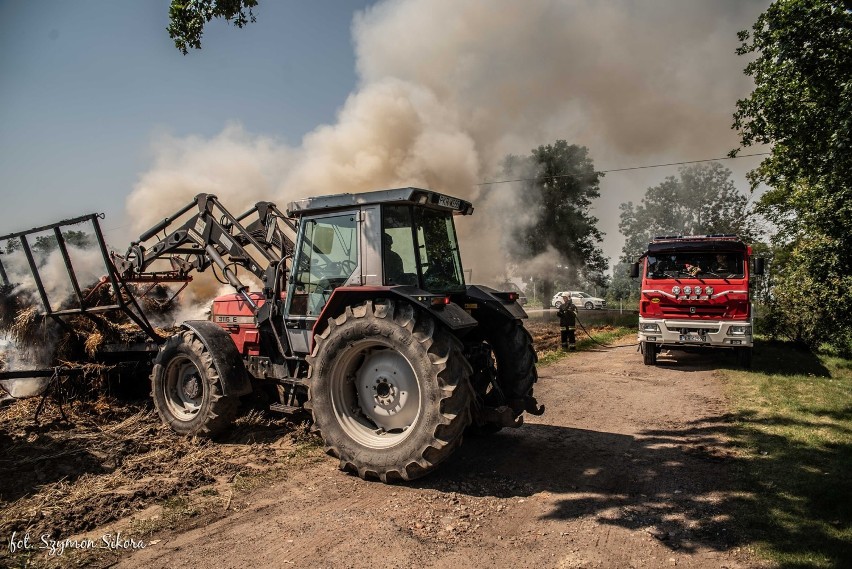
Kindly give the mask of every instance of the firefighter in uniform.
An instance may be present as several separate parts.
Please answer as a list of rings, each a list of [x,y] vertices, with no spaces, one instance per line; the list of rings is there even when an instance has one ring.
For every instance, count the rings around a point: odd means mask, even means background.
[[[563,303],[558,310],[557,314],[560,320],[561,334],[561,346],[563,350],[575,351],[575,336],[576,314],[576,308],[568,295],[562,295]]]

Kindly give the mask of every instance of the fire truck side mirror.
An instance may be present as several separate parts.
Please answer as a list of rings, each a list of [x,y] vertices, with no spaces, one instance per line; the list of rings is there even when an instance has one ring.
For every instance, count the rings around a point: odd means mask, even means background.
[[[633,278],[638,278],[639,276],[639,263],[637,262],[631,265],[630,277]]]
[[[759,276],[764,275],[765,271],[765,259],[761,257],[756,257],[754,260],[754,275]]]

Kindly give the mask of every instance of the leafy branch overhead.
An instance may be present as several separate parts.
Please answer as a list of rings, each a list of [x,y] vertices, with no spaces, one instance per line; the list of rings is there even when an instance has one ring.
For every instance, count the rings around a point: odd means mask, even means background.
[[[172,0],[169,11],[170,23],[167,29],[176,46],[185,56],[189,48],[200,49],[204,26],[215,18],[222,18],[240,28],[251,22],[257,21],[251,9],[258,5],[258,0]]]

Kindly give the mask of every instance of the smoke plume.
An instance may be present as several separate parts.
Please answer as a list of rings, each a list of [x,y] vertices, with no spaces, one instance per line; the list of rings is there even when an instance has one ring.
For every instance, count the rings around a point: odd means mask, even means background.
[[[506,153],[528,154],[531,148],[560,139],[588,147],[597,167],[632,165],[640,161],[693,159],[720,156],[737,144],[729,125],[735,100],[747,94],[750,85],[734,52],[737,30],[748,27],[767,4],[766,0],[705,2],[662,1],[637,3],[627,0],[600,2],[549,0],[530,1],[387,0],[356,14],[352,28],[360,83],[339,110],[335,124],[319,126],[294,147],[269,137],[253,135],[232,124],[215,137],[162,138],[154,142],[155,159],[152,169],[141,177],[127,203],[138,232],[171,212],[200,192],[216,193],[234,212],[262,199],[284,204],[303,196],[406,186],[426,187],[474,201],[478,214],[458,223],[466,265],[477,283],[505,274],[506,240],[530,212],[517,211],[511,185],[477,186],[478,182],[493,176]],[[618,203],[642,194],[650,179],[642,176],[604,181],[597,214],[605,232],[616,235]],[[615,242],[604,250],[616,255],[622,243]]]

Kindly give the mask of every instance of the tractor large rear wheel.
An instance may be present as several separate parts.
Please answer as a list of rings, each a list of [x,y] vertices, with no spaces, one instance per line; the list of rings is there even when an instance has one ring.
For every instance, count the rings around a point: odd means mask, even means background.
[[[408,303],[389,301],[379,304],[369,302],[347,309],[342,315],[329,321],[326,329],[316,337],[313,354],[307,359],[311,366],[309,401],[315,423],[325,442],[327,453],[338,458],[342,469],[354,472],[363,478],[377,478],[385,482],[414,479],[427,474],[450,455],[461,442],[463,431],[470,421],[470,389],[468,383],[470,368],[462,353],[460,342],[427,314],[417,311]]]
[[[152,373],[152,395],[155,407],[162,420],[179,434],[212,437],[218,434],[231,424],[237,413],[239,402],[237,397],[224,395],[222,381],[207,348],[192,331],[183,331],[168,339],[157,356]]]

